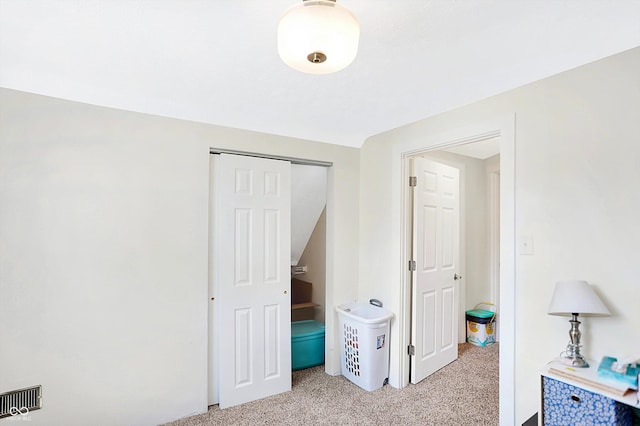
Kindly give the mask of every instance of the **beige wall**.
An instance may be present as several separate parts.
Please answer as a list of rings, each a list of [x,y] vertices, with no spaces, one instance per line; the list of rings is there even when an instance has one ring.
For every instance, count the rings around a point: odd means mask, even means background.
[[[326,307],[331,313],[333,305],[356,297],[358,234],[359,150],[343,147],[92,106],[0,88],[0,392],[38,384],[43,385],[44,409],[31,412],[32,424],[157,424],[207,410],[207,305],[209,147],[226,148],[333,162],[328,179],[327,236],[329,274]],[[335,342],[335,316],[327,316],[328,372],[339,372],[339,360]]]
[[[513,348],[515,363],[515,396],[501,392],[501,402],[515,400],[515,416],[503,424],[521,424],[538,410],[539,369],[567,346],[568,318],[547,316],[546,312],[556,280],[583,278],[594,285],[614,315],[607,318],[584,318],[584,352],[587,357],[598,360],[605,355],[619,356],[638,351],[640,316],[636,261],[640,256],[640,223],[637,218],[640,207],[640,192],[634,186],[640,179],[640,48],[631,50],[450,112],[414,123],[369,139],[361,150],[361,207],[360,294],[385,293],[392,310],[400,308],[399,278],[401,274],[399,255],[401,236],[393,221],[398,215],[399,187],[394,187],[391,182],[399,182],[400,160],[397,153],[406,149],[432,145],[442,140],[433,135],[445,135],[464,127],[515,114],[515,238],[533,237],[534,255],[515,255],[515,282],[502,282],[501,286],[511,286],[515,296],[515,331],[508,340],[501,334],[502,344]],[[396,339],[392,344],[392,352],[404,353]],[[392,370],[401,360],[392,357]]]

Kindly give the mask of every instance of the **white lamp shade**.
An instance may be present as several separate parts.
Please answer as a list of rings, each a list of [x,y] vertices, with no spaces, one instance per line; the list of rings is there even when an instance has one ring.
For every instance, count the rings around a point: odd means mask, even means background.
[[[359,23],[356,17],[347,9],[333,1],[322,0],[318,1],[307,0],[295,5],[288,9],[280,19],[278,27],[278,51],[281,58],[286,64],[295,69],[306,73],[321,74],[335,72],[343,69],[353,62],[357,54],[360,31]],[[308,57],[316,52],[323,54],[327,58],[322,62],[314,63]]]
[[[594,290],[586,281],[576,280],[566,281],[557,282],[547,314],[554,315],[569,316],[573,313],[577,313],[583,316],[608,316],[610,313]]]

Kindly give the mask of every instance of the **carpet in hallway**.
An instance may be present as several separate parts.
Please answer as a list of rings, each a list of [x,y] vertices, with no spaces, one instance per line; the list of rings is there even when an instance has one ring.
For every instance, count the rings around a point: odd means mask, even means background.
[[[292,376],[292,391],[220,411],[217,405],[209,408],[209,412],[168,423],[172,426],[229,425],[436,425],[498,425],[498,343],[484,348],[465,343],[459,345],[459,359],[415,385],[410,385],[403,389],[395,389],[388,385],[373,392],[363,390],[341,376],[330,376],[324,372],[324,365],[294,372]]]

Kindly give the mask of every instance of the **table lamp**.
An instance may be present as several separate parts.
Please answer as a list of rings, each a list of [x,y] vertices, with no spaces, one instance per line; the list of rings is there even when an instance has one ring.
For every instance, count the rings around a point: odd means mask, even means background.
[[[593,289],[586,281],[576,280],[557,282],[548,311],[548,315],[569,316],[573,318],[570,320],[571,328],[569,332],[570,340],[565,351],[561,357],[563,362],[574,367],[588,367],[589,365],[580,352],[581,345],[580,344],[581,333],[579,329],[580,321],[578,321],[578,316],[608,316],[610,313]]]

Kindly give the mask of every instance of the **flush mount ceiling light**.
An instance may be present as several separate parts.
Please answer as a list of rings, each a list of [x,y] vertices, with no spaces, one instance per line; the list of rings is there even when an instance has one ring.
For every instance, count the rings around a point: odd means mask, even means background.
[[[360,28],[358,20],[349,10],[332,0],[305,0],[288,9],[280,19],[278,27],[278,51],[282,60],[292,68],[302,72],[314,74],[323,74],[335,72],[343,69],[353,62],[357,54],[359,40]]]

